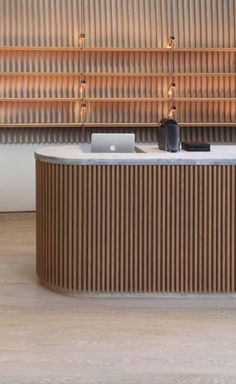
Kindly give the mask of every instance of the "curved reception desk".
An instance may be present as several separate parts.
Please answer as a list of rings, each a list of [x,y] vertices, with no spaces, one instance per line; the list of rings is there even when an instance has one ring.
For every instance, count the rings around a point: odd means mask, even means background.
[[[145,146],[137,148],[139,153],[129,154],[90,154],[86,145],[78,146],[61,146],[44,148],[36,152],[37,228],[37,273],[42,284],[51,289],[68,294],[107,293],[149,293],[180,292],[199,293],[236,292],[236,146],[212,146],[211,152],[199,153],[189,152],[169,153],[158,150],[155,146]]]

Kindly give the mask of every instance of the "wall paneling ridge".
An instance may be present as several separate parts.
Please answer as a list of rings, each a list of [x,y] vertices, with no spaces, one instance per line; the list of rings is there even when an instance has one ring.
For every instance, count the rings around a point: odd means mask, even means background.
[[[236,0],[0,0],[0,126],[5,129],[11,127],[34,129],[44,129],[50,126],[64,125],[69,135],[75,127],[90,131],[94,128],[119,129],[125,130],[136,129],[139,139],[149,140],[159,120],[167,115],[172,102],[177,107],[176,117],[183,127],[183,133],[189,137],[201,126],[198,135],[213,137],[212,130],[216,127],[215,141],[224,141],[226,136],[235,137],[235,133],[225,135],[224,129],[231,132],[236,129]],[[177,87],[173,98],[168,96],[168,87],[173,78]],[[175,44],[173,49],[166,49],[167,40],[170,35],[175,36]],[[84,43],[80,45],[79,36],[81,32],[85,34]],[[86,89],[81,93],[81,80],[86,80]],[[4,141],[3,130],[0,130],[0,141]],[[82,104],[86,104],[86,111],[81,113]],[[49,140],[54,141],[56,136],[52,134]],[[89,134],[85,133],[84,140],[89,139]],[[58,132],[56,142],[61,140]]]

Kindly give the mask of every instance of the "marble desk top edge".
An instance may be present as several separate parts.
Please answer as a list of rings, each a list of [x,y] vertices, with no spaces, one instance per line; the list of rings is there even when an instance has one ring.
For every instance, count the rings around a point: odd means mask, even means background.
[[[76,165],[118,165],[116,166],[123,165],[236,165],[236,145],[216,145],[211,147],[213,151],[209,152],[189,152],[183,151],[176,153],[171,153],[159,150],[156,146],[150,145],[139,145],[140,153],[122,153],[118,154],[102,153],[94,153],[84,152],[80,149],[82,145],[65,145],[52,147],[50,146],[39,149],[35,152],[35,156],[36,160],[53,164]]]

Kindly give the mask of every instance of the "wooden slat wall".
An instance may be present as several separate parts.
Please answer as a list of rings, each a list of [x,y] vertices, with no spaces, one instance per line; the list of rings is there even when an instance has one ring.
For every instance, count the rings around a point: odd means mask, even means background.
[[[73,128],[69,127],[65,128],[53,127],[49,129],[32,127],[30,128],[1,128],[0,133],[0,144],[7,144],[16,143],[25,144],[40,143],[44,144],[49,143],[70,143],[70,144],[82,142],[90,143],[91,138],[91,134],[104,132],[103,128],[91,128],[87,127],[83,130],[77,127]],[[236,143],[236,127],[219,127],[215,126],[213,127],[185,127],[181,128],[181,139],[184,140],[209,142],[220,143]],[[107,127],[105,132],[113,133],[117,133],[121,132],[126,133],[135,133],[136,142],[141,143],[145,142],[150,143],[157,143],[157,128],[148,127],[130,128],[111,128]]]
[[[80,72],[91,73],[91,76],[102,73],[107,74],[120,74],[124,73],[135,74],[170,74],[172,67],[170,60],[170,52],[163,51],[147,52],[115,52],[111,51],[95,52],[85,51],[86,60],[82,63],[80,60],[80,53],[77,51],[73,52],[39,51],[21,51],[11,50],[9,51],[0,51],[0,74],[8,73],[12,74],[26,72],[30,75],[32,73],[60,73],[71,74]],[[235,74],[235,52],[190,52],[175,52],[174,68],[174,72],[186,74],[190,73],[224,73]]]
[[[4,76],[0,76],[0,98],[25,98],[30,97],[41,98],[81,98],[80,83],[81,79],[85,79],[88,86],[85,95],[86,98],[168,98],[167,94],[171,81],[171,76],[153,76],[146,74],[140,77],[130,76],[105,76],[101,77],[95,76],[83,76],[78,75],[78,77],[70,76],[63,77],[49,76],[15,76],[8,77]],[[185,75],[176,77],[175,81],[176,87],[175,98],[187,98],[191,97],[196,98],[236,98],[236,77],[220,75],[194,77]],[[235,56],[235,66],[236,64],[236,54]]]
[[[62,165],[44,163],[37,161],[37,272],[42,282],[52,288],[67,292],[144,292],[236,292],[235,264],[236,240],[236,170],[234,166],[84,166]]]
[[[105,131],[101,128],[86,128],[84,131],[79,128],[61,128],[56,127],[48,129],[32,128],[1,128],[0,143],[5,144],[17,143],[24,144],[40,143],[44,144],[49,143],[70,143],[70,144],[82,142],[90,142],[92,133],[100,133]],[[182,140],[199,141],[219,143],[236,143],[236,127],[215,127],[185,127],[181,129],[181,136]],[[106,128],[106,132],[115,133],[122,132],[135,133],[136,142],[141,143],[145,142],[152,143],[157,143],[157,128],[145,127],[141,128]]]
[[[165,97],[171,79],[169,75],[172,71],[189,75],[176,78],[176,97],[232,97],[232,102],[218,101],[205,103],[181,102],[177,103],[177,120],[184,122],[217,122],[235,123],[236,119],[235,84],[236,52],[175,52],[173,68],[169,52],[86,52],[82,61],[80,52],[28,52],[14,51],[0,51],[0,97],[80,97],[79,86],[80,77],[64,77],[39,76],[43,72],[72,74],[82,72],[91,74],[84,77],[87,81],[86,97],[138,97]],[[208,48],[214,47],[231,48],[236,47],[236,0],[0,0],[0,46],[36,46],[79,47],[79,33],[85,32],[85,47],[164,48],[169,36],[175,35],[175,47]],[[29,123],[61,123],[72,122],[81,123],[80,104],[72,102],[42,102],[5,102],[0,104],[0,124]],[[93,124],[141,122],[155,123],[168,114],[170,102],[134,102],[129,105],[125,102],[108,102],[104,108],[104,103],[87,101],[86,122]],[[231,74],[230,76],[193,77],[189,74],[203,72]],[[138,73],[146,75],[139,78],[119,76],[112,77],[112,73]],[[218,141],[225,141],[224,127],[216,135]],[[137,130],[138,136],[144,137],[144,142],[149,140],[149,127],[144,135]],[[24,129],[19,129],[20,143],[25,136]],[[155,73],[164,74],[163,78],[147,76]],[[27,72],[27,76],[13,76],[13,73]],[[207,127],[204,131],[208,132],[211,139],[211,129]],[[0,131],[0,141],[4,134]],[[104,76],[97,75],[105,72]],[[192,133],[190,128],[187,132]]]
[[[81,32],[86,32],[86,47],[165,47],[168,35],[175,34],[178,47],[236,47],[236,31],[235,27],[236,11],[235,0],[68,0],[0,0],[0,7],[1,22],[0,27],[0,46],[78,46],[78,37]]]
[[[168,89],[171,82],[169,54],[157,52],[149,54],[139,53],[122,53],[106,52],[90,54],[85,61],[87,66],[86,71],[93,73],[100,72],[105,73],[106,76],[83,76],[87,83],[85,96],[87,105],[86,122],[91,123],[130,123],[138,123],[142,122],[157,123],[163,116],[167,116],[171,101],[138,101],[130,103],[124,102],[122,98],[167,98]],[[0,65],[3,71],[9,70],[13,76],[0,75],[0,98],[76,98],[79,102],[52,102],[38,101],[18,102],[1,102],[0,119],[0,124],[25,123],[51,123],[81,122],[80,103],[80,81],[82,77],[36,76],[32,72],[45,70],[49,71],[53,69],[52,73],[63,72],[71,74],[73,69],[77,72],[82,70],[76,67],[80,61],[77,53],[55,53],[51,56],[49,52],[37,54],[17,52],[0,53]],[[236,119],[236,83],[236,75],[232,76],[217,75],[217,73],[235,74],[236,53],[199,53],[180,53],[176,54],[175,70],[184,73],[189,71],[195,73],[200,71],[216,73],[216,76],[179,76],[175,78],[176,88],[175,98],[231,98],[231,101],[187,102],[176,102],[177,110],[176,118],[182,122],[210,122],[214,123],[221,122],[234,123]],[[110,70],[115,73],[135,72],[144,73],[142,77],[122,76],[108,76]],[[116,102],[109,100],[105,103],[88,100],[92,98],[121,98],[121,100]],[[17,69],[20,73],[28,70],[29,75],[16,76],[12,71]],[[159,73],[159,77],[152,77],[151,73]],[[161,73],[167,74],[161,77]]]

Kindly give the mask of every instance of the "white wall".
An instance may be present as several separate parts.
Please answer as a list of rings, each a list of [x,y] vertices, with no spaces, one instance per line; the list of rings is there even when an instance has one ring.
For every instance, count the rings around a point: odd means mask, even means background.
[[[12,144],[8,145],[4,144],[0,144],[0,212],[32,211],[35,210],[35,166],[34,151],[38,148],[45,146],[46,145],[20,144]]]

